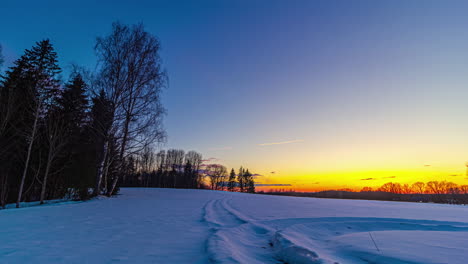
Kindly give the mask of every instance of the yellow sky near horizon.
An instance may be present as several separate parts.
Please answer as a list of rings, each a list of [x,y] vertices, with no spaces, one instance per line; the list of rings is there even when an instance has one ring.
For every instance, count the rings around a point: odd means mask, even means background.
[[[218,153],[221,158],[220,162],[228,166],[233,163],[244,164],[251,172],[261,174],[255,179],[261,184],[289,184],[292,186],[267,186],[258,188],[263,190],[274,189],[293,189],[297,191],[311,191],[348,188],[359,190],[365,186],[378,187],[387,182],[394,182],[411,184],[418,181],[426,182],[431,181],[450,181],[460,185],[468,184],[468,178],[465,165],[466,157],[464,145],[454,142],[448,144],[452,139],[445,140],[445,144],[435,144],[421,144],[425,141],[421,137],[409,145],[396,144],[390,142],[375,144],[363,144],[362,142],[330,144],[328,149],[323,147],[319,151],[315,151],[314,144],[305,140],[287,140],[280,144],[274,142],[258,144],[252,151],[243,155],[236,153],[236,148]]]

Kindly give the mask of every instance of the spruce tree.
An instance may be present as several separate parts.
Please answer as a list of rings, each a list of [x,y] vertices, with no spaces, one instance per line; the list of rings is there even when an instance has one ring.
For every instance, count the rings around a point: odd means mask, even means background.
[[[26,60],[24,56],[15,62],[13,67],[6,71],[5,77],[0,86],[0,202],[3,208],[7,202],[15,201],[20,179],[17,176],[21,173],[21,169],[24,165],[23,156],[24,151],[27,147],[27,136],[23,133],[19,133],[19,131],[25,131],[25,127],[31,119],[29,108],[24,102],[31,101],[27,99],[29,94],[20,88],[28,83],[25,81],[26,64]]]
[[[239,172],[237,178],[238,176],[238,180],[239,190],[240,192],[244,192],[245,182],[244,178],[244,174],[245,170],[244,171],[243,167],[240,167]]]
[[[246,192],[251,193],[255,193],[255,185],[254,181],[253,176],[249,171],[248,168],[244,174],[245,183],[246,187],[245,186]]]
[[[235,190],[236,182],[236,174],[233,168],[231,169],[233,170],[231,170],[228,182],[228,191],[233,192]]]
[[[16,206],[18,209],[21,201],[25,182],[31,159],[31,155],[37,134],[41,117],[56,103],[57,96],[59,89],[59,82],[56,77],[61,71],[58,65],[57,54],[49,40],[44,40],[37,43],[31,50],[27,50],[20,60],[22,65],[24,62],[25,70],[20,78],[23,85],[16,87],[19,89],[24,89],[25,94],[32,100],[23,102],[29,106],[29,111],[33,118],[23,128],[19,133],[24,133],[28,135],[27,141],[28,143],[24,165],[17,197]]]
[[[89,124],[88,112],[89,106],[87,95],[86,96],[88,87],[80,74],[73,74],[69,82],[66,84],[59,101],[60,117],[66,125],[67,154],[64,158],[63,162],[66,167],[64,173],[66,175],[65,184],[74,190],[75,198],[84,199],[88,199],[88,189],[94,185],[94,181],[95,173],[93,169],[95,152],[91,143],[92,134]]]
[[[63,115],[63,117],[68,125],[69,132],[71,136],[76,136],[80,133],[80,128],[84,127],[87,116],[88,105],[87,90],[87,86],[80,74],[75,74],[72,78],[68,84],[66,85],[61,97],[59,100],[59,106]]]

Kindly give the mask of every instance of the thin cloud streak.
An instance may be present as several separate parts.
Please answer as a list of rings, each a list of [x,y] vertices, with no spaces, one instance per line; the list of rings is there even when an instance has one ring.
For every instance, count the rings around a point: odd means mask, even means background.
[[[288,144],[302,142],[305,140],[290,140],[290,141],[274,142],[269,143],[265,143],[257,144],[259,146],[264,146],[277,145]]]
[[[261,187],[270,186],[291,186],[291,184],[267,184],[255,183],[255,186]]]
[[[227,146],[229,147],[221,147],[209,148],[210,151],[226,150],[231,150],[234,148]]]

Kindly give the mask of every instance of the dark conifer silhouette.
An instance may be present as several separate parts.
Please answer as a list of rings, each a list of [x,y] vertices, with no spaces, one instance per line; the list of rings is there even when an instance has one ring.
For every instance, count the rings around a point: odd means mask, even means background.
[[[236,174],[233,168],[232,168],[229,176],[228,185],[228,191],[233,192],[235,190],[237,182],[236,184]]]

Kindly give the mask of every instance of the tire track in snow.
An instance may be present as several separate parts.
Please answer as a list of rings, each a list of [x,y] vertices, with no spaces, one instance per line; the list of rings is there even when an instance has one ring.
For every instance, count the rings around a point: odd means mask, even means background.
[[[275,259],[273,250],[269,244],[270,238],[270,230],[255,224],[248,218],[240,214],[229,206],[226,199],[208,201],[203,210],[203,221],[207,223],[210,227],[211,233],[207,240],[206,248],[209,258],[212,263],[247,263],[251,264],[270,263],[284,263]]]
[[[252,228],[257,234],[266,236],[272,257],[278,263],[312,264],[326,264],[330,263],[337,264],[339,263],[321,258],[314,250],[298,244],[284,236],[280,230],[264,223],[264,222],[261,223],[251,218],[246,216],[231,206],[228,200],[223,200],[225,209],[229,211],[234,215],[243,220],[252,224]]]
[[[318,264],[333,263],[319,257],[317,253],[309,249],[296,244],[282,235],[281,232],[276,230],[271,227],[244,215],[230,205],[228,199],[220,199],[207,202],[204,208],[203,221],[207,222],[210,227],[211,233],[206,242],[206,249],[209,259],[213,263],[245,263],[252,264],[277,263]]]
[[[230,211],[225,209],[224,204],[222,199],[218,199],[216,200],[212,200],[207,203],[204,207],[204,219],[207,223],[213,227],[235,227],[248,222],[238,217]]]

